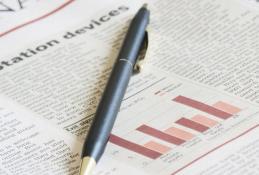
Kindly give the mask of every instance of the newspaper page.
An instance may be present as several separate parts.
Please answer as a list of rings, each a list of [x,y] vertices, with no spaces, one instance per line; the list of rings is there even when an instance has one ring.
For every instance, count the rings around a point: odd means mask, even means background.
[[[101,1],[101,7],[100,4],[100,0],[89,1],[81,0],[0,0],[0,34],[1,44],[0,42],[1,57],[8,54],[13,52],[15,48],[19,49],[36,41],[39,41],[54,34],[61,32],[69,28],[74,25],[82,23],[82,21],[86,20],[90,17],[95,15],[105,7],[119,1],[117,0]],[[12,47],[12,50],[9,49]]]
[[[45,120],[36,117],[36,115],[19,105],[15,103],[6,97],[1,95],[0,106],[0,123],[1,127],[0,134],[0,158],[1,162],[0,167],[0,174],[5,175],[13,175],[46,174],[57,175],[61,174],[74,175],[78,174],[80,160],[81,146],[82,145],[77,139],[73,138],[70,134],[58,129],[54,126],[52,126]]]
[[[246,164],[252,160],[257,161],[258,157],[249,157],[254,153],[257,142],[258,109],[258,59],[257,48],[258,12],[253,8],[242,5],[243,1],[233,0],[226,2],[222,0],[212,0],[158,1],[154,0],[148,3],[151,10],[151,21],[149,30],[150,42],[146,65],[144,71],[132,77],[104,155],[95,171],[95,175],[111,175],[132,174],[166,175],[175,174],[188,174],[192,172],[198,174],[210,174],[212,166],[216,168],[214,174],[223,171],[230,174],[238,170],[230,167],[245,164],[239,170],[252,174],[258,174],[258,164]],[[89,128],[97,106],[122,40],[130,20],[144,2],[133,2],[121,1],[101,11],[85,22],[53,37],[34,44],[1,58],[0,71],[0,89],[1,93],[20,105],[33,112],[39,117],[73,135],[82,142]],[[236,162],[241,154],[248,157]],[[206,165],[207,160],[213,158],[214,162]],[[226,151],[235,146],[231,152]]]

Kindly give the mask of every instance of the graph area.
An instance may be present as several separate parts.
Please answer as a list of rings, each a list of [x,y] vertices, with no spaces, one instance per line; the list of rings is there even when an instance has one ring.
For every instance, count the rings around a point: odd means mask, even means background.
[[[254,119],[259,113],[258,108],[243,101],[238,100],[231,96],[205,88],[199,87],[193,84],[176,79],[172,80],[163,78],[157,83],[129,96],[124,100],[118,117],[111,134],[106,152],[112,159],[117,160],[141,169],[149,174],[167,175],[175,171],[189,163],[193,160],[230,139],[254,125]]]
[[[191,130],[202,133],[205,132],[219,123],[218,121],[210,117],[210,118],[203,114],[196,114],[190,118],[182,117],[175,121],[174,122],[175,125],[169,127],[164,130],[159,130],[153,127],[144,124],[134,129],[137,131],[167,143],[177,146],[183,144],[189,140],[195,137],[194,133],[188,132]],[[227,103],[223,101],[218,101],[215,103],[210,105],[199,101],[195,99],[192,99],[181,95],[172,99],[172,101],[203,112],[209,114],[214,117],[222,120],[226,120],[230,118],[241,111],[239,107]],[[156,159],[165,154],[173,148],[153,140],[150,140],[145,143],[141,145],[112,134],[109,141],[114,144],[147,157],[151,159]],[[177,125],[182,127],[180,129]]]

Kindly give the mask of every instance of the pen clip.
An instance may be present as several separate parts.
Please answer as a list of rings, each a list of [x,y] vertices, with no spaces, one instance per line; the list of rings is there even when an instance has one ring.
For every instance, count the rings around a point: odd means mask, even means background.
[[[136,74],[140,72],[141,72],[141,71],[143,68],[144,60],[147,52],[148,46],[148,33],[149,32],[145,31],[145,35],[140,49],[139,54],[133,69],[133,73]]]

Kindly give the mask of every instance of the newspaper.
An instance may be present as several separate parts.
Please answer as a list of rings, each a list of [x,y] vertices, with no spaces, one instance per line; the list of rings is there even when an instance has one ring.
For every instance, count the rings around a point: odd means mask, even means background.
[[[241,0],[205,0],[163,1],[154,0],[147,2],[151,12],[151,19],[149,29],[149,48],[143,72],[132,77],[104,154],[93,174],[100,175],[142,174],[153,175],[203,175],[258,174],[258,139],[259,89],[258,34],[259,14],[252,2],[246,3]],[[79,169],[81,149],[102,93],[128,26],[131,19],[144,2],[140,1],[114,1],[102,9],[97,9],[95,14],[76,25],[32,43],[23,48],[17,48],[6,54],[1,55],[0,70],[0,114],[3,128],[0,132],[2,144],[0,157],[2,161],[0,165],[1,174],[77,174]]]

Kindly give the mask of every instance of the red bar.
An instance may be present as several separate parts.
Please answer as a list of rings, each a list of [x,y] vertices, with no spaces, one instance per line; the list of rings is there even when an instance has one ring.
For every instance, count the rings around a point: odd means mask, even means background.
[[[209,114],[213,115],[222,119],[226,119],[232,116],[233,115],[228,113],[211,106],[210,106],[201,102],[194,100],[183,96],[179,96],[175,98],[174,97],[173,101],[189,106],[196,109],[200,110]]]
[[[203,125],[193,121],[186,118],[183,118],[179,119],[179,120],[174,123],[176,123],[189,128],[195,130],[199,132],[203,132],[209,129],[209,127]]]
[[[153,159],[155,159],[161,156],[162,154],[158,152],[152,150],[140,145],[134,143],[126,140],[122,138],[115,135],[111,134],[109,140],[112,143],[119,146],[132,151],[140,154],[150,158]]]
[[[165,133],[161,131],[154,128],[150,127],[146,125],[143,125],[136,129],[139,131],[149,135],[165,141],[176,145],[179,145],[185,142],[186,141],[179,138],[173,136]]]

